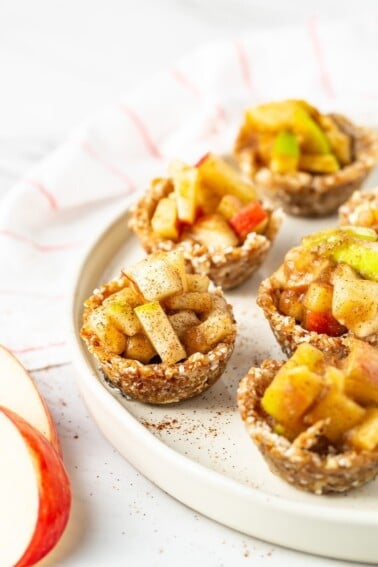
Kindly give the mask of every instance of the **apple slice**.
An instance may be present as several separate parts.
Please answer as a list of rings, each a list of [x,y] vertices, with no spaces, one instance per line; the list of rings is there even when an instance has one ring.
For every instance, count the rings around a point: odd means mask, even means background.
[[[236,195],[245,205],[257,198],[255,190],[251,184],[245,181],[240,174],[231,166],[227,162],[213,154],[209,153],[200,160],[196,165],[198,169],[200,177],[200,181],[221,197],[226,194]]]
[[[0,345],[0,403],[22,417],[42,434],[54,447],[61,455],[61,450],[57,432],[51,415],[46,403],[41,396],[32,378],[21,364],[7,349]]]
[[[0,464],[1,472],[0,495],[0,536],[1,566],[28,567],[34,564],[43,557],[55,546],[65,529],[69,516],[71,501],[70,483],[62,461],[58,453],[45,437],[18,415],[4,408],[0,408]]]
[[[268,215],[258,201],[253,201],[244,207],[231,218],[229,222],[232,228],[242,242],[243,241],[250,232],[260,232],[265,229],[268,221]]]

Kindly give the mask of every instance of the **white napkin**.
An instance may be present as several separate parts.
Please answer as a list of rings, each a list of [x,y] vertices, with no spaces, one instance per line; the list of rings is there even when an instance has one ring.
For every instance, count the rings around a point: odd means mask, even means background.
[[[16,354],[29,369],[67,362],[70,358],[65,339],[65,326],[69,275],[88,243],[104,228],[114,213],[144,190],[150,178],[163,174],[170,159],[178,158],[192,162],[209,150],[222,153],[229,153],[245,107],[266,100],[290,97],[307,99],[324,111],[335,110],[346,113],[356,120],[372,126],[378,125],[378,77],[376,73],[378,38],[375,17],[368,21],[323,25],[314,19],[302,28],[270,30],[250,33],[231,41],[213,44],[201,48],[175,66],[151,78],[135,92],[123,98],[76,132],[56,151],[26,175],[0,202],[0,342]]]

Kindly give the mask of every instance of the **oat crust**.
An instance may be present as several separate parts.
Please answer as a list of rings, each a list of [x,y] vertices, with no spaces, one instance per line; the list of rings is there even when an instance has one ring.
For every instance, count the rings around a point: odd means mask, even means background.
[[[125,395],[133,399],[152,404],[165,404],[182,401],[202,393],[215,383],[224,371],[227,363],[233,351],[236,335],[236,326],[234,323],[234,331],[206,354],[195,353],[183,361],[172,365],[162,363],[156,364],[143,364],[139,361],[128,359],[110,352],[102,347],[96,335],[88,330],[86,323],[92,310],[101,305],[105,299],[125,286],[125,278],[121,276],[95,290],[85,305],[81,335],[87,346],[89,351],[95,358],[108,380]],[[232,314],[232,309],[230,305],[225,303],[225,308]],[[214,292],[223,297],[222,293],[219,289]]]
[[[358,452],[350,449],[341,452],[331,451],[325,454],[318,453],[313,449],[322,433],[322,422],[319,422],[307,430],[292,442],[274,432],[267,416],[260,406],[260,402],[263,394],[284,361],[267,360],[262,363],[261,368],[251,368],[241,381],[238,390],[238,403],[241,416],[250,437],[256,444],[272,472],[297,488],[318,494],[327,493],[341,493],[360,486],[375,478],[378,473],[378,450]]]

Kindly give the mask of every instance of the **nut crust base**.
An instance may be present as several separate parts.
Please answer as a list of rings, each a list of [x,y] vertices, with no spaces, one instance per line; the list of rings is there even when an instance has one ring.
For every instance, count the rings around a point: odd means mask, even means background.
[[[377,217],[373,224],[361,222],[361,220],[356,213],[356,209],[363,205],[366,209],[372,211],[375,217],[375,211],[378,210],[378,186],[365,191],[355,191],[352,195],[339,209],[339,225],[341,226],[345,225],[364,226],[378,231],[378,221]]]
[[[348,450],[342,452],[330,451],[325,454],[316,452],[316,445],[322,434],[322,422],[319,422],[300,435],[292,442],[274,432],[268,417],[262,409],[260,403],[263,394],[284,361],[265,360],[260,368],[251,368],[245,377],[241,380],[238,390],[238,403],[241,416],[248,433],[266,460],[270,470],[290,484],[300,489],[318,494],[327,493],[341,493],[363,485],[376,477],[378,473],[378,449],[373,452]]]
[[[241,129],[235,144],[234,155],[241,168],[253,181],[263,196],[270,200],[276,206],[282,206],[285,212],[295,216],[314,217],[326,216],[334,212],[342,203],[346,201],[355,190],[359,189],[378,160],[378,137],[372,130],[355,125],[341,114],[329,114],[343,132],[350,136],[353,142],[354,161],[333,174],[313,174],[305,172],[296,172],[288,174],[280,174],[272,172],[267,167],[263,167],[254,172],[251,166],[251,151],[248,147],[248,133]]]
[[[89,351],[96,359],[108,380],[125,395],[133,399],[150,404],[167,404],[185,400],[200,394],[214,384],[224,371],[227,363],[233,351],[236,335],[236,325],[233,332],[206,354],[194,353],[182,362],[171,365],[160,363],[146,365],[136,360],[128,359],[110,352],[102,347],[96,335],[88,330],[86,323],[90,313],[104,301],[107,297],[123,288],[126,281],[122,277],[106,284],[94,291],[93,295],[86,301],[86,307],[83,314],[83,326],[80,333],[87,346]],[[230,305],[225,303],[225,307],[232,315],[232,309]],[[215,290],[217,294],[223,296],[220,290]]]

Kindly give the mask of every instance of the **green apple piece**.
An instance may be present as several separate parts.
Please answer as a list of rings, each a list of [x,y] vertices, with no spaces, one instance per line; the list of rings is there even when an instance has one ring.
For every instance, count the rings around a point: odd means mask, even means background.
[[[369,280],[378,281],[378,242],[367,242],[351,240],[337,246],[332,252],[332,256],[335,261],[339,263],[345,263],[357,271],[363,277]]]
[[[377,234],[375,230],[366,227],[350,226],[347,225],[342,227],[322,230],[307,236],[302,239],[302,246],[307,249],[315,249],[317,246],[326,244],[329,251],[332,250],[341,243],[353,239],[364,240],[373,242],[377,241]]]
[[[294,100],[288,100],[284,101],[264,104],[247,110],[246,115],[246,121],[249,126],[259,132],[266,132],[277,133],[283,130],[293,131],[298,138],[301,148],[305,153],[326,154],[330,153],[331,147],[327,137],[320,127],[311,117],[303,105]]]
[[[301,150],[305,153],[322,154],[329,154],[331,150],[330,144],[327,137],[317,123],[311,118],[307,112],[299,108],[294,111],[293,124],[293,129],[300,139]]]
[[[299,144],[296,135],[288,131],[280,131],[274,139],[272,150],[272,155],[270,165],[271,170],[278,173],[286,173],[296,171],[298,168],[298,164],[300,153]]]

